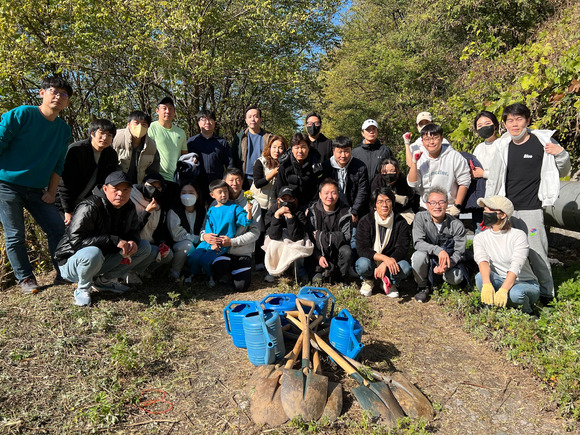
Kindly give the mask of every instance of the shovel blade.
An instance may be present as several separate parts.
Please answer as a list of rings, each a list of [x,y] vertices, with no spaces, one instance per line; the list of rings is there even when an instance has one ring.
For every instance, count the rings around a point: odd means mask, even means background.
[[[396,427],[397,419],[377,394],[368,387],[364,385],[360,385],[352,390],[359,403],[364,410],[370,411],[373,416],[380,419],[383,423],[389,427]]]
[[[299,415],[307,422],[318,420],[323,414],[326,402],[328,387],[328,378],[324,376],[315,374],[310,372],[305,376],[301,370],[296,370],[284,369],[283,373],[281,389],[281,396],[282,406],[288,418],[291,419]]]
[[[343,401],[343,391],[341,383],[329,382],[328,385],[328,396],[326,404],[322,416],[327,418],[328,421],[333,422],[338,419],[342,411]]]
[[[260,425],[267,424],[272,427],[278,426],[286,422],[288,418],[282,406],[280,385],[278,376],[273,378],[261,379],[256,385],[255,391],[252,400],[250,410],[252,419],[255,423]]]
[[[278,367],[274,364],[270,364],[268,365],[263,365],[256,367],[253,371],[252,375],[248,381],[246,385],[245,390],[249,397],[252,398],[254,394],[257,385],[262,379],[271,377],[276,376],[274,377],[279,378],[280,374],[276,374]]]
[[[435,413],[433,406],[427,397],[413,384],[399,372],[396,372],[391,375],[391,379],[389,385],[394,395],[406,414],[412,418],[423,418],[429,420],[434,417]]]

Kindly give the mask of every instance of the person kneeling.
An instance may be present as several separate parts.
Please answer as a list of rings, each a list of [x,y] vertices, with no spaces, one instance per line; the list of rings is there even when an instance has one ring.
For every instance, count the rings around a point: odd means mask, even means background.
[[[128,177],[121,171],[110,173],[101,189],[95,187],[93,195],[78,204],[64,236],[57,247],[56,256],[62,276],[67,280],[79,283],[74,294],[75,304],[80,306],[89,305],[91,301],[90,293],[91,289],[121,293],[130,289],[116,280],[125,275],[147,258],[151,250],[149,243],[139,237],[139,223],[134,205],[129,199],[132,187]]]
[[[510,200],[501,196],[494,196],[489,198],[481,198],[477,201],[479,206],[484,207],[483,216],[483,222],[487,229],[475,236],[473,245],[474,249],[474,256],[479,268],[479,272],[476,276],[476,285],[481,291],[481,303],[500,307],[511,306],[521,307],[522,311],[528,314],[533,314],[531,305],[538,301],[540,294],[540,286],[532,270],[528,261],[529,246],[526,234],[521,230],[511,227],[509,220],[515,208]]]
[[[375,211],[366,215],[359,221],[356,234],[357,251],[360,256],[356,263],[355,269],[364,281],[359,292],[364,296],[371,296],[374,285],[374,279],[381,280],[386,294],[390,297],[399,297],[396,284],[410,275],[411,267],[406,259],[409,247],[409,226],[404,218],[393,212],[393,206],[395,202],[395,193],[385,186],[374,191],[371,196],[371,203]]]
[[[466,238],[466,231],[462,221],[445,212],[448,208],[448,193],[440,187],[432,187],[426,194],[424,199],[427,209],[416,214],[412,232],[415,250],[412,256],[411,261],[414,277],[418,287],[418,291],[414,299],[421,303],[426,301],[431,288],[438,283],[441,278],[446,282],[452,285],[458,285],[464,281],[469,284],[469,277],[465,266]]]
[[[314,254],[309,268],[314,272],[313,283],[332,282],[333,280],[339,282],[347,278],[351,264],[352,250],[350,244],[352,233],[352,217],[350,208],[339,199],[339,183],[331,178],[325,178],[319,188],[319,200],[308,209],[308,232],[310,237],[314,242]]]

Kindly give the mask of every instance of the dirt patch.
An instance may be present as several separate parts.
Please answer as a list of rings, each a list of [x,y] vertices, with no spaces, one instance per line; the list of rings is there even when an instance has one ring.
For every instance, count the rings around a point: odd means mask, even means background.
[[[231,300],[258,300],[270,293],[288,291],[288,286],[268,287],[261,281],[263,274],[256,274],[251,291],[242,294],[229,293],[225,286],[209,289],[201,285],[186,289],[160,281],[119,298],[108,295],[95,295],[93,308],[81,308],[72,306],[72,286],[48,287],[37,296],[22,296],[16,287],[0,294],[0,316],[3,325],[0,335],[0,432],[85,433],[102,427],[117,433],[159,433],[170,434],[213,433],[269,433],[271,428],[257,426],[250,420],[247,384],[254,370],[243,349],[235,348],[224,327],[222,310]],[[445,434],[548,434],[563,433],[564,423],[550,404],[549,393],[526,371],[506,361],[504,356],[464,332],[460,321],[449,316],[433,300],[421,305],[413,300],[414,284],[407,282],[401,288],[402,298],[395,301],[375,292],[368,302],[378,325],[365,331],[362,360],[384,372],[398,370],[422,389],[437,407],[437,415],[427,428],[431,432]],[[342,380],[346,390],[342,419],[336,423],[318,428],[321,433],[366,433],[361,409],[349,390],[356,384],[324,359],[325,372],[334,380]],[[139,394],[146,389],[164,390],[172,407],[168,413],[149,414],[139,407]],[[160,412],[168,409],[168,404],[162,400],[148,409]],[[277,433],[297,433],[298,429],[286,425],[277,429]],[[333,292],[346,291],[339,287],[332,287]],[[47,275],[40,281],[51,282]]]

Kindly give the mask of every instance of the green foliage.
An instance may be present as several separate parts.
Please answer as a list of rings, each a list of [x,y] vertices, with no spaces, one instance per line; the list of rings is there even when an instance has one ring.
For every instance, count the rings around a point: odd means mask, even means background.
[[[350,312],[352,316],[358,320],[366,328],[374,328],[378,323],[379,318],[377,313],[370,304],[369,299],[361,296],[357,284],[346,286],[337,286],[330,289],[336,299],[335,316],[340,311],[345,308]]]
[[[504,352],[508,360],[526,366],[547,385],[552,388],[554,400],[558,404],[562,415],[580,420],[580,385],[578,381],[580,374],[580,291],[580,274],[577,270],[574,278],[562,282],[557,290],[559,300],[546,307],[538,309],[539,319],[534,318],[515,309],[495,309],[483,308],[480,299],[480,293],[476,291],[468,293],[450,291],[445,287],[434,296],[438,302],[444,305],[446,310],[464,318],[466,328],[480,338],[489,340],[493,347]],[[562,275],[562,270],[554,269],[554,276]]]

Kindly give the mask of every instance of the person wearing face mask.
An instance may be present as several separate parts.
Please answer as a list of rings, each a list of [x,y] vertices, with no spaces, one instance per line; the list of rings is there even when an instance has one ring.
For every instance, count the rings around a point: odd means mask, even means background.
[[[322,120],[320,114],[313,112],[306,116],[305,126],[311,146],[319,152],[321,157],[321,161],[323,162],[329,159],[332,155],[332,140],[328,139],[321,131]]]
[[[129,114],[127,128],[117,130],[112,145],[118,155],[120,169],[125,172],[133,184],[142,184],[146,174],[153,173],[159,173],[160,169],[160,156],[154,140],[146,134],[151,123],[151,117],[142,111],[134,111]]]
[[[511,226],[510,219],[514,210],[512,202],[507,198],[500,196],[495,196],[488,198],[479,198],[478,203],[483,209],[483,222],[487,229],[474,237],[473,245],[474,251],[474,258],[480,271],[476,276],[476,286],[480,289],[482,303],[499,307],[513,306],[521,308],[523,312],[533,315],[532,305],[539,300],[540,292],[540,286],[528,262],[528,255],[529,247],[526,233]]]
[[[170,273],[170,277],[176,280],[180,278],[183,269],[187,258],[187,253],[193,246],[198,244],[200,240],[200,234],[206,213],[203,200],[200,196],[200,189],[193,180],[187,180],[182,183],[179,194],[179,197],[167,214],[167,225],[171,238],[173,242],[171,246],[174,253],[174,258]]]
[[[126,280],[127,284],[142,284],[141,276],[146,275],[150,276],[153,271],[163,264],[170,264],[173,259],[173,253],[167,244],[170,243],[170,237],[168,233],[166,222],[166,210],[163,210],[160,204],[165,202],[163,200],[163,195],[165,187],[165,182],[162,176],[158,173],[150,173],[145,176],[143,184],[136,184],[131,191],[131,199],[135,206],[139,220],[140,228],[140,238],[147,241],[151,244],[151,251],[148,259],[135,268],[127,275]]]
[[[411,225],[419,204],[419,199],[412,188],[408,184],[406,180],[406,175],[402,172],[398,161],[394,159],[389,158],[382,161],[379,167],[379,172],[372,181],[370,192],[374,192],[378,188],[387,187],[395,193],[395,202],[393,206],[394,212],[400,215]]]
[[[548,259],[548,243],[544,223],[543,207],[553,206],[558,197],[560,189],[560,178],[568,174],[571,166],[569,153],[552,138],[555,132],[551,130],[537,130],[528,128],[531,121],[531,112],[524,104],[516,103],[503,108],[502,120],[508,130],[495,143],[498,150],[491,164],[486,185],[485,198],[499,195],[507,197],[513,204],[514,212],[510,220],[513,227],[523,230],[527,234],[530,247],[529,258],[532,269],[540,284],[541,290],[541,300],[548,304],[555,296],[550,263]]]

